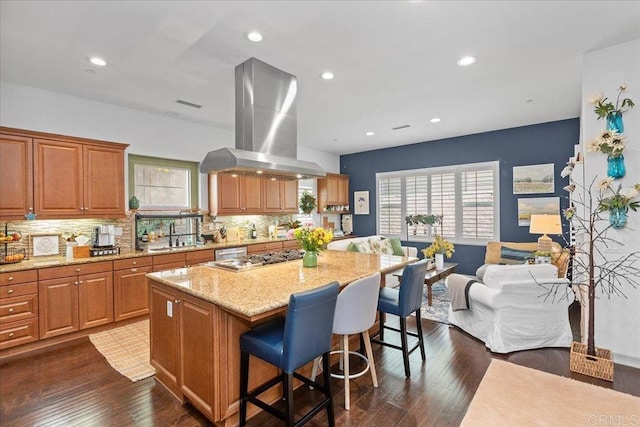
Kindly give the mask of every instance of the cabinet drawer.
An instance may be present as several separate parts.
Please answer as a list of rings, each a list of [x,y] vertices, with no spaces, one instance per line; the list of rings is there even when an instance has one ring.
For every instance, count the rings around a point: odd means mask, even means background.
[[[148,256],[149,257],[138,257],[119,260],[113,261],[113,269],[116,270],[128,269],[133,268],[151,266],[153,261],[152,257]]]
[[[247,246],[247,251],[249,254],[254,253],[261,253],[265,252],[272,251],[282,250],[283,246],[282,242],[271,242],[267,243],[255,244]]]
[[[110,261],[105,261],[101,262],[89,263],[81,264],[77,264],[60,267],[43,268],[39,270],[39,279],[41,280],[80,275],[111,271],[113,267],[113,263]]]
[[[0,350],[24,344],[38,340],[38,318],[32,318],[4,324],[0,327]]]
[[[179,267],[185,267],[186,257],[184,252],[180,253],[176,253],[159,255],[153,255],[153,266],[162,265],[166,264],[177,265],[178,263],[182,263]]]
[[[4,286],[0,287],[0,298],[16,297],[31,294],[37,294],[38,290],[37,282],[33,281],[35,282],[24,283],[13,285]]]
[[[38,316],[38,296],[35,294],[17,297],[9,298],[4,298],[0,300],[0,323],[5,323]]]
[[[295,240],[285,240],[287,241],[283,241],[282,244],[284,249],[300,249],[300,247],[299,243]]]
[[[0,286],[11,285],[11,284],[27,282],[34,281],[38,281],[38,273],[35,269],[33,270],[18,271],[14,272],[0,273]]]
[[[153,272],[178,269],[186,267],[185,266],[185,262],[183,261],[180,261],[176,262],[163,264],[153,265]]]
[[[187,261],[187,265],[192,265],[206,262],[214,260],[214,252],[211,248],[207,250],[195,251],[191,252],[187,252],[186,257]]]

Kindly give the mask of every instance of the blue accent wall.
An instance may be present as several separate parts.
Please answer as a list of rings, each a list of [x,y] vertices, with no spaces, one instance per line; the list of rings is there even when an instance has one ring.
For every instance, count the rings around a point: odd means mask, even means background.
[[[492,161],[499,161],[500,179],[500,241],[535,242],[539,236],[529,234],[528,227],[518,226],[517,211],[517,198],[559,196],[562,210],[568,206],[567,194],[562,188],[569,183],[566,178],[560,178],[560,173],[574,153],[574,145],[579,142],[579,118],[564,120],[409,145],[344,155],[340,157],[341,173],[349,175],[350,203],[354,207],[353,192],[368,190],[370,195],[370,215],[353,215],[353,234],[364,236],[376,234],[376,173]],[[513,166],[554,163],[555,193],[514,195],[512,182]],[[451,261],[460,264],[456,272],[471,274],[484,262],[485,246],[458,245]],[[421,242],[403,242],[403,244],[417,247],[419,251],[428,245]],[[553,239],[564,245],[562,236],[552,236]],[[566,221],[563,225],[563,232],[569,230]]]

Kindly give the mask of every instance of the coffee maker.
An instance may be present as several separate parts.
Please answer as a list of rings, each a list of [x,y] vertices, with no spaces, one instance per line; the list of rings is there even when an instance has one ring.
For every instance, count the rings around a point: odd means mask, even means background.
[[[115,231],[113,225],[101,225],[94,228],[93,247],[99,247],[97,248],[106,247],[113,247],[115,244]]]

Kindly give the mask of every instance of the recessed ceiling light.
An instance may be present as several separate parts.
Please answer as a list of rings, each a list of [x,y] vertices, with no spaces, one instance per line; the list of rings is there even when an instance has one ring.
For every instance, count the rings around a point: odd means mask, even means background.
[[[438,123],[442,120],[440,118],[436,117],[433,118],[429,121],[432,123]]]
[[[257,170],[256,172],[257,174],[261,174],[264,172],[261,170]]]
[[[457,61],[457,65],[460,66],[467,66],[471,65],[476,62],[477,58],[473,56],[464,56]]]
[[[332,72],[328,71],[321,74],[322,78],[326,80],[330,80],[334,78],[334,74]]]
[[[533,101],[533,99],[528,99],[524,102],[528,103],[532,103]]]
[[[103,59],[99,57],[91,57],[90,60],[91,63],[98,66],[104,66],[106,65],[106,61]]]
[[[304,175],[298,174],[297,173],[296,178],[301,179],[304,177],[302,176]]]
[[[371,131],[370,131],[366,132],[367,137],[368,136],[372,136],[375,135],[375,132]]]
[[[262,41],[263,37],[259,32],[253,31],[249,33],[248,32],[247,37],[248,39],[253,42],[258,42]]]

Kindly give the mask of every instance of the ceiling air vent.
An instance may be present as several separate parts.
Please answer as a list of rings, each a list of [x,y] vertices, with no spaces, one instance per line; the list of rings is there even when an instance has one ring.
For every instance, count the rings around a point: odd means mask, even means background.
[[[392,130],[399,130],[411,127],[411,125],[407,124],[399,126],[396,127],[393,127]]]
[[[186,106],[198,109],[203,107],[202,106],[202,105],[197,104],[182,100],[177,100],[176,103]]]

